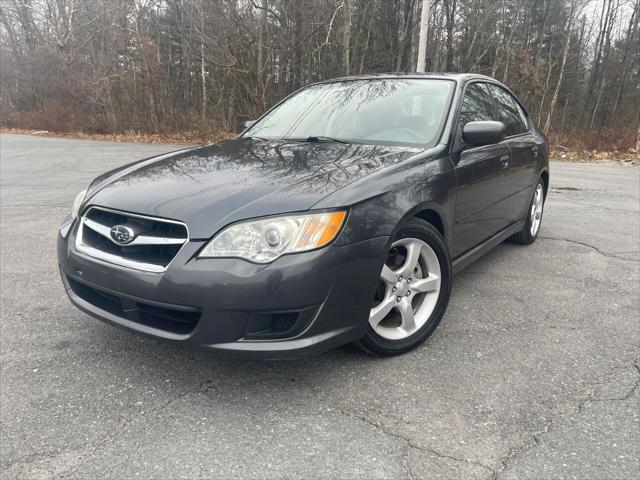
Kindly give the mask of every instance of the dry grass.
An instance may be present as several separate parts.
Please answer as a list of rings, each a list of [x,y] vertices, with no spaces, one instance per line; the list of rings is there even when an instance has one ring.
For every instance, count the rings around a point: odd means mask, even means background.
[[[550,155],[551,159],[561,161],[583,163],[605,163],[627,165],[631,166],[636,165],[640,165],[640,155],[633,150],[625,151],[611,150],[613,151],[604,151],[581,149],[572,149],[554,146],[552,144]]]
[[[33,130],[9,128],[2,128],[0,131],[7,133],[89,140],[94,140],[137,143],[182,144],[208,144],[235,137],[236,135],[231,133],[221,132],[206,135],[199,132],[189,132],[165,134],[140,134],[136,133],[124,134],[90,134],[79,132],[66,133],[60,132],[51,132],[44,130]],[[562,161],[584,163],[607,163],[629,165],[640,165],[640,155],[633,150],[623,151],[618,150],[604,151],[581,149],[573,149],[561,146],[551,145],[551,159]]]
[[[220,132],[212,134],[203,134],[200,132],[187,132],[167,134],[142,134],[138,133],[116,134],[89,134],[81,132],[52,132],[44,130],[34,130],[11,128],[2,128],[0,131],[6,133],[52,137],[58,137],[74,139],[137,143],[181,144],[204,144],[213,143],[227,139],[233,138],[237,135],[230,133]]]
[[[579,162],[613,163],[631,165],[640,165],[640,153],[635,149],[636,129],[630,127],[623,130],[606,130],[595,132],[591,135],[587,133],[578,131],[572,131],[564,135],[555,134],[551,132],[548,136],[551,147],[551,158],[562,161]]]

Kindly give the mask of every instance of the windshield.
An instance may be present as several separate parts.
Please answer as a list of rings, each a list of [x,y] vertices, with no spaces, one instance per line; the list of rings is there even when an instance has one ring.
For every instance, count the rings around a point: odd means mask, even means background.
[[[243,137],[257,137],[267,139],[299,139],[322,138],[364,143],[387,143],[400,144],[405,143],[427,145],[435,143],[445,117],[454,83],[447,80],[419,79],[369,79],[312,85],[298,92],[273,109],[246,132]]]

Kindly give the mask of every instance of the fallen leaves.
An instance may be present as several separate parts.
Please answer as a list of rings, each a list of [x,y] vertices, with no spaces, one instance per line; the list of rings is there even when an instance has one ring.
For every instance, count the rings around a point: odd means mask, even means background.
[[[581,163],[608,163],[626,165],[640,165],[640,155],[633,148],[626,151],[612,150],[606,151],[598,150],[576,149],[570,149],[562,147],[558,147],[551,145],[550,159],[554,160]]]

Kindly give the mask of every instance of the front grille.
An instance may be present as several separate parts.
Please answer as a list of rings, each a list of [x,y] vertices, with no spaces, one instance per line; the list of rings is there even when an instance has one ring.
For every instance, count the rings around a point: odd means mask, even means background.
[[[158,306],[110,293],[81,282],[67,276],[67,281],[72,291],[79,297],[89,303],[111,314],[146,326],[176,334],[188,334],[194,330],[201,316],[200,308],[191,307],[175,306],[171,308],[167,306]]]
[[[116,244],[106,237],[89,228],[83,229],[83,243],[88,246],[103,252],[136,262],[140,262],[144,264],[151,264],[166,267],[180,249],[182,245],[157,245],[121,246]]]
[[[180,223],[158,219],[152,219],[144,216],[134,215],[93,207],[84,216],[84,217],[110,227],[119,224],[126,224],[132,226],[139,235],[149,235],[159,237],[165,237],[182,239],[187,237],[187,231],[185,225]]]
[[[113,263],[143,270],[158,272],[164,271],[188,239],[188,232],[185,225],[176,221],[154,218],[96,207],[92,207],[81,217],[76,242],[76,249],[93,257]],[[120,244],[111,237],[111,228],[118,225],[129,228],[134,234],[133,240],[126,244]]]

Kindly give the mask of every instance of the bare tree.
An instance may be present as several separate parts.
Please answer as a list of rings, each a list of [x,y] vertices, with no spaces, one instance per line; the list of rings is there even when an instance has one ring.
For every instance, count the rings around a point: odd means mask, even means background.
[[[551,124],[552,119],[557,102],[564,75],[570,48],[573,25],[574,19],[578,5],[578,0],[571,0],[570,5],[570,11],[567,18],[566,33],[567,37],[563,53],[561,65],[553,96],[548,110],[546,119],[543,130],[545,134],[548,134]]]
[[[310,82],[349,74],[415,70],[471,71],[498,77],[518,94],[552,140],[587,148],[635,148],[640,98],[640,0],[159,0],[0,0],[0,120],[3,126],[67,131],[76,130],[105,133],[198,131],[204,134],[240,129],[243,121],[253,118],[284,96]]]

